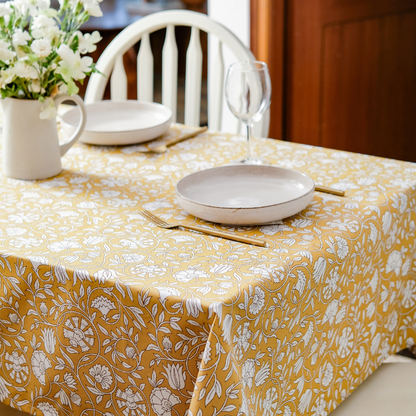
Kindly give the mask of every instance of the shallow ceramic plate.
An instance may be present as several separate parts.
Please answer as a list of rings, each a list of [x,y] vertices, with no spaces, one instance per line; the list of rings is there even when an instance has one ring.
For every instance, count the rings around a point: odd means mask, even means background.
[[[277,221],[295,214],[307,207],[313,197],[314,191],[314,182],[310,177],[302,173],[287,169],[271,166],[241,165],[229,165],[200,171],[189,175],[180,180],[176,186],[176,194],[179,205],[190,214],[208,221],[225,224],[244,225],[264,224]]]
[[[85,129],[81,136],[80,141],[91,144],[102,145],[125,145],[144,142],[154,139],[160,136],[169,129],[172,119],[172,111],[166,107],[160,104],[149,102],[131,100],[121,101],[112,101],[107,100],[86,104],[87,116],[87,121]],[[65,113],[62,117],[62,127],[66,133],[72,134],[78,124],[79,116],[78,108],[74,108]]]

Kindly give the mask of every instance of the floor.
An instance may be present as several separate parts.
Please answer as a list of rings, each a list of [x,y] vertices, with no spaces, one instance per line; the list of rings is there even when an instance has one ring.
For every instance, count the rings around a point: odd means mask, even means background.
[[[385,363],[416,363],[416,357],[408,350],[404,350],[392,356],[387,359]],[[10,408],[9,406],[0,403],[0,416],[27,416],[27,413],[18,411],[18,410]],[[409,386],[409,395],[414,396],[415,386]],[[330,414],[331,415],[339,411],[340,407]],[[400,416],[405,416],[404,414]],[[371,414],[367,415],[371,416]],[[416,374],[415,377],[416,380]],[[406,392],[403,393],[406,394]]]

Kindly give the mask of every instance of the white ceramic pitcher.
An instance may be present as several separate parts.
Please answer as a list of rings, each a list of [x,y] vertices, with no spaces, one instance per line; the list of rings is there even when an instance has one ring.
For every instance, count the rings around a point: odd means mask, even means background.
[[[62,170],[61,158],[78,139],[84,130],[86,119],[86,111],[82,98],[77,95],[60,94],[54,98],[56,108],[64,101],[73,101],[78,105],[81,112],[80,122],[76,130],[66,143],[60,145],[58,137],[56,118],[48,119],[40,119],[41,108],[42,104],[37,100],[32,100],[9,98],[1,100],[3,109],[2,156],[2,170],[4,175],[11,178],[27,180],[45,179],[59,174]]]

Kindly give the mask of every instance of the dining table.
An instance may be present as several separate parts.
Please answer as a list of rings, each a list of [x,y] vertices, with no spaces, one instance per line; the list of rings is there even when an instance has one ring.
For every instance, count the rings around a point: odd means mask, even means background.
[[[265,138],[254,138],[253,148],[273,165],[305,173],[319,184],[346,191],[344,196],[315,191],[309,205],[297,214],[276,223],[237,225],[212,223],[193,216],[180,207],[175,196],[175,184],[190,173],[228,164],[246,153],[244,136],[211,130],[171,147],[163,154],[145,152],[146,145],[99,146],[77,142],[62,159],[63,173],[49,179],[28,181],[0,176],[0,402],[28,413],[46,416],[108,416],[303,415],[326,416],[357,388],[389,356],[416,343],[416,167],[414,163]],[[159,228],[140,214],[142,208],[168,221],[179,221],[265,240],[265,248],[188,230]],[[175,123],[158,142],[189,132],[192,128]]]

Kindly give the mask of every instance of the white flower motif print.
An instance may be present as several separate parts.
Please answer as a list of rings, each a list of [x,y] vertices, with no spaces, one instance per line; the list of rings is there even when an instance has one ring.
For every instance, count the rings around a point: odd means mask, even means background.
[[[80,347],[82,352],[85,352],[90,350],[94,343],[94,333],[88,322],[83,318],[75,316],[66,320],[63,331],[64,337],[68,339],[71,346],[77,348],[75,347]]]
[[[278,393],[276,388],[274,387],[270,387],[266,392],[265,398],[264,399],[261,403],[261,407],[263,410],[262,416],[273,416],[276,414],[276,410],[278,403],[277,401],[278,397]]]
[[[337,265],[335,268],[331,269],[330,274],[331,275],[327,277],[325,281],[326,284],[323,290],[324,299],[327,300],[331,298],[331,297],[335,292],[338,288],[338,281],[340,276],[338,272],[339,267]]]
[[[260,287],[256,286],[255,289],[254,293],[253,300],[249,307],[249,311],[251,314],[256,315],[261,311],[265,303],[265,293]]]
[[[117,278],[117,272],[113,270],[107,269],[102,269],[104,270],[100,270],[94,274],[94,276],[99,282],[100,283],[106,283],[110,280],[118,279]]]
[[[209,278],[209,276],[205,271],[190,267],[188,269],[180,271],[175,273],[173,277],[177,280],[181,282],[186,283],[194,279],[207,278]]]
[[[108,367],[104,366],[105,365],[96,364],[91,368],[89,369],[89,373],[93,378],[95,383],[100,385],[103,390],[108,390],[111,386],[113,382],[113,378]]]
[[[333,228],[338,229],[341,231],[345,231],[354,232],[352,233],[358,232],[359,228],[359,224],[357,220],[355,220],[346,218],[343,220],[337,219],[332,222],[328,222],[328,226],[332,227]]]
[[[193,318],[198,318],[200,312],[203,312],[202,304],[200,299],[192,297],[185,300],[186,309],[189,315],[195,317]]]
[[[314,263],[313,272],[313,279],[316,284],[318,284],[324,276],[326,268],[326,261],[324,257],[319,257],[317,261]]]
[[[323,324],[328,321],[331,325],[334,320],[336,315],[338,311],[339,305],[339,301],[337,300],[333,300],[328,306],[327,308],[322,322]]]
[[[274,283],[278,283],[284,279],[286,275],[283,267],[278,265],[271,264],[268,266],[263,264],[256,267],[252,267],[249,269],[252,273],[256,275],[260,275],[261,277],[269,280],[272,279]]]
[[[178,396],[171,393],[166,387],[154,388],[150,396],[150,401],[154,412],[159,416],[171,416],[173,407],[177,404],[181,402]]]
[[[24,234],[28,232],[26,229],[16,227],[14,228],[6,228],[7,235],[10,236],[19,236]]]
[[[359,354],[356,361],[361,367],[364,363],[366,355],[365,348],[362,346],[360,346]]]
[[[4,401],[4,399],[8,398],[10,394],[10,392],[7,387],[8,386],[13,386],[5,380],[0,376],[0,401]]]
[[[398,315],[396,311],[394,310],[391,314],[388,321],[387,326],[387,330],[388,328],[389,332],[393,332],[397,327],[398,319]]]
[[[131,388],[127,388],[127,389],[123,391],[120,389],[117,390],[116,395],[117,399],[116,399],[118,407],[120,408],[124,416],[134,416],[144,414],[148,411],[146,405],[142,396],[138,391],[134,392]]]
[[[40,350],[36,350],[33,354],[31,359],[32,371],[35,376],[39,381],[42,385],[46,385],[45,375],[47,370],[48,369],[52,367],[50,360],[49,360],[44,352]]]
[[[185,386],[186,377],[186,373],[184,372],[183,367],[178,364],[172,364],[172,365],[168,363],[166,367],[164,365],[163,368],[165,369],[166,373],[161,373],[163,374],[167,377],[168,381],[169,384],[172,389],[179,390],[183,389]]]
[[[378,231],[376,227],[373,223],[370,223],[370,228],[371,232],[370,233],[369,240],[370,240],[375,244],[376,244],[378,237]]]
[[[122,257],[123,257],[125,262],[130,263],[138,263],[142,262],[145,258],[145,256],[143,255],[138,254],[134,253],[129,253],[127,254],[123,254]]]
[[[341,358],[345,358],[351,351],[353,344],[353,332],[351,328],[349,327],[345,327],[342,332],[341,336],[337,338],[337,342],[338,348],[337,352],[338,354]]]
[[[250,324],[249,322],[245,322],[237,328],[237,335],[239,336],[234,335],[233,342],[237,344],[234,347],[235,354],[238,360],[240,360],[243,358],[243,354],[247,351],[250,345],[249,340],[252,336],[252,332],[249,328]]]
[[[347,241],[344,238],[337,236],[335,238],[337,242],[338,248],[337,253],[338,257],[342,260],[348,255],[349,249]]]
[[[244,363],[242,367],[242,379],[244,389],[246,386],[250,389],[252,388],[253,384],[253,380],[255,373],[255,362],[253,359],[249,359],[244,362]]]
[[[177,289],[172,287],[156,286],[158,287],[154,287],[159,290],[160,297],[162,304],[168,296],[177,297],[179,298],[181,296],[181,292]]]
[[[389,256],[387,262],[386,269],[386,273],[390,273],[391,271],[395,271],[396,276],[399,276],[400,274],[402,263],[402,256],[400,252],[398,251],[393,251]]]
[[[264,384],[269,378],[270,374],[270,364],[269,362],[265,362],[257,373],[256,372],[255,379],[255,383],[256,387],[260,387],[259,386]]]
[[[81,248],[81,246],[79,243],[71,241],[64,239],[64,240],[52,243],[48,245],[48,249],[54,252],[60,252],[67,249],[76,248]]]
[[[325,410],[327,405],[323,394],[321,394],[321,395],[317,400],[315,404],[312,408],[312,412],[315,412],[311,415],[314,416],[327,416],[328,412]]]
[[[302,229],[300,228],[305,228],[311,225],[312,223],[312,221],[310,220],[300,219],[296,219],[291,222],[291,226],[295,228]]]
[[[405,308],[410,308],[414,306],[416,302],[416,281],[414,280],[408,280],[405,287],[403,295],[403,304]]]
[[[59,414],[57,410],[51,404],[47,402],[42,402],[37,405],[37,407],[40,411],[41,410],[44,416],[59,416]]]
[[[333,366],[328,362],[325,368],[324,372],[322,376],[322,384],[324,387],[328,387],[333,378]]]
[[[5,366],[9,374],[10,378],[20,384],[26,381],[28,377],[29,371],[29,367],[27,363],[24,355],[19,354],[18,350],[14,350],[11,355],[6,351],[5,358]]]
[[[147,277],[151,278],[165,275],[167,271],[168,270],[164,267],[159,266],[161,265],[141,265],[136,267],[132,267],[130,270],[133,274],[138,275],[138,276],[143,278]]]
[[[211,353],[212,349],[211,346],[211,342],[209,341],[207,341],[205,348],[203,353],[202,360],[206,366],[211,359]]]
[[[75,389],[76,387],[76,382],[72,374],[68,372],[64,374],[64,381],[66,385],[70,388]]]
[[[107,315],[110,310],[114,310],[116,309],[115,304],[106,297],[102,295],[93,300],[91,304],[91,307],[98,309],[103,314],[104,320],[107,320]]]
[[[41,329],[41,331],[43,336],[39,336],[44,342],[45,349],[49,354],[53,354],[55,352],[56,338],[53,329],[49,328]]]
[[[387,212],[384,213],[382,220],[382,229],[384,234],[387,235],[389,233],[392,221],[392,217],[391,213],[387,211]]]

